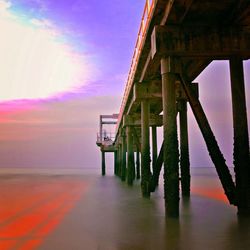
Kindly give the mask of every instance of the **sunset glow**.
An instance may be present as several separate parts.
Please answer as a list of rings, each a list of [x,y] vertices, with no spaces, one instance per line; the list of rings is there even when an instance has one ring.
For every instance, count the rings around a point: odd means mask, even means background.
[[[42,19],[25,19],[21,16],[13,14],[10,10],[11,2],[0,0],[0,24],[1,32],[0,55],[1,53],[0,62],[1,73],[0,76],[0,100],[30,99],[45,98],[53,96],[66,91],[71,91],[80,86],[86,84],[89,69],[83,55],[76,53],[70,46],[63,42],[63,38],[59,31],[50,20]]]

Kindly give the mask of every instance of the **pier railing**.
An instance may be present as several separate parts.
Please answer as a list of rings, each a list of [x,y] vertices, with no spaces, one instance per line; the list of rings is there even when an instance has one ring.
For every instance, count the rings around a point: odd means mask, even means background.
[[[118,131],[123,114],[128,97],[132,87],[136,70],[144,41],[145,41],[146,33],[147,30],[152,16],[153,10],[157,1],[158,0],[146,0],[145,6],[143,12],[142,18],[139,30],[135,47],[132,59],[132,61],[127,80],[125,87],[124,93],[120,109],[119,114],[117,125],[117,129]]]
[[[112,145],[115,139],[115,133],[107,132],[101,134],[99,133],[97,133],[97,142],[96,140],[97,145]]]

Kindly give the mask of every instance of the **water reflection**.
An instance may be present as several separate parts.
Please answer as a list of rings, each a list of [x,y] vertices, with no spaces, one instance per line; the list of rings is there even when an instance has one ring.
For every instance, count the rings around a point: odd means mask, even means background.
[[[131,188],[117,178],[112,176],[101,177],[97,175],[65,176],[15,176],[8,179],[2,178],[0,184],[0,250],[23,249],[23,250],[34,249],[49,250],[53,249],[68,250],[97,250],[149,250],[153,249],[186,250],[198,250],[202,249],[221,250],[248,249],[250,245],[250,224],[249,219],[238,220],[235,207],[230,206],[226,200],[216,175],[207,174],[207,169],[203,176],[201,170],[197,176],[193,172],[192,187],[192,194],[190,199],[180,198],[180,219],[167,219],[165,214],[162,183],[150,199],[141,199],[140,185],[139,181]]]
[[[61,222],[66,214],[73,208],[75,203],[80,199],[86,185],[80,181],[73,181],[66,178],[57,178],[33,176],[30,178],[20,176],[16,176],[5,178],[2,175],[0,187],[0,202],[1,206],[0,211],[0,250],[21,249],[25,250],[30,249],[35,249],[42,244],[44,240]]]
[[[234,222],[232,223],[228,229],[228,244],[222,249],[225,250],[232,250],[237,249],[242,250],[249,249],[250,247],[250,218],[239,217],[241,218],[236,218]]]

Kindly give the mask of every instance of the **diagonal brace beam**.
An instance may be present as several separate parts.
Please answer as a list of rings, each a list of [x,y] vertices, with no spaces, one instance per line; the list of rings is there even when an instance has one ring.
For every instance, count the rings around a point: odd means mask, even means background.
[[[210,126],[206,116],[199,99],[195,96],[186,80],[184,75],[178,74],[179,79],[188,99],[190,105],[205,141],[208,150],[211,158],[214,164],[219,177],[223,187],[226,195],[230,203],[235,205],[237,204],[236,197],[236,189],[232,177],[226,164],[215,137]]]
[[[155,170],[152,177],[153,181],[153,185],[152,190],[153,191],[155,190],[159,183],[159,178],[163,163],[163,159],[164,147],[164,142],[163,140],[159,154],[157,158],[155,166]]]

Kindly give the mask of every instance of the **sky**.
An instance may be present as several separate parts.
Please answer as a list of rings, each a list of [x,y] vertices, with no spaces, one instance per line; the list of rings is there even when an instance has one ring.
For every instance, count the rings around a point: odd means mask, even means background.
[[[62,1],[44,0],[0,0],[0,28],[1,32],[0,55],[0,167],[7,168],[19,167],[40,168],[87,168],[100,166],[100,153],[95,143],[100,114],[113,114],[119,111],[126,80],[129,70],[134,47],[145,1],[141,0],[136,1],[130,0],[123,1],[113,0],[100,1],[96,0],[66,0]],[[229,165],[232,166],[232,121],[230,95],[230,83],[228,63],[215,61],[196,79],[200,84],[200,99],[208,116],[209,120]],[[191,166],[198,167],[211,165],[205,145],[192,115],[189,110],[189,127]],[[248,111],[250,108],[250,61],[244,62]]]

